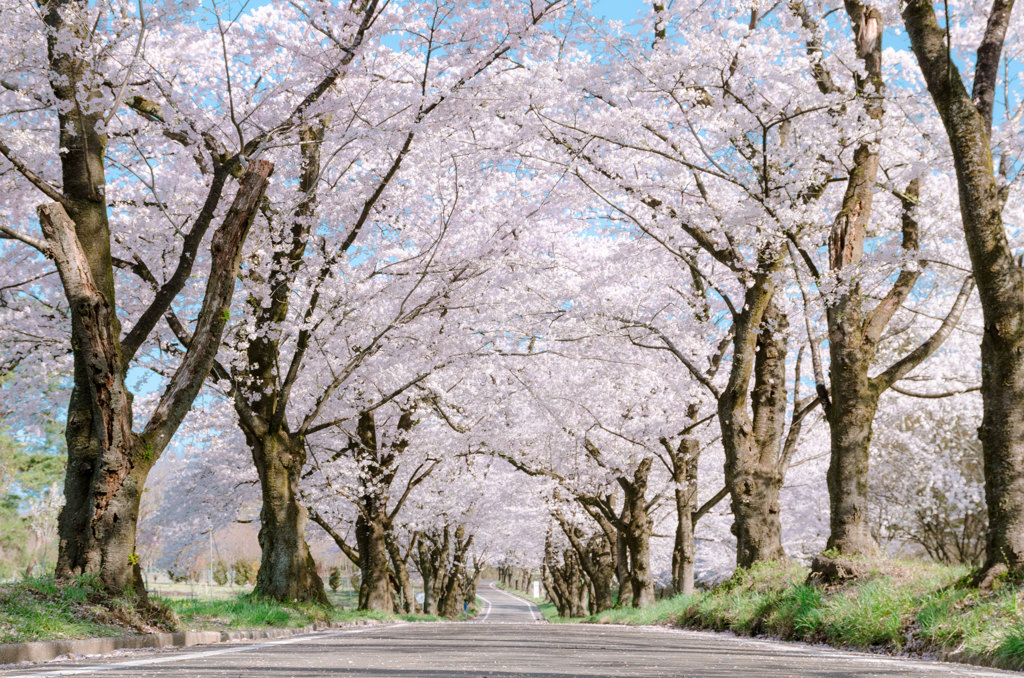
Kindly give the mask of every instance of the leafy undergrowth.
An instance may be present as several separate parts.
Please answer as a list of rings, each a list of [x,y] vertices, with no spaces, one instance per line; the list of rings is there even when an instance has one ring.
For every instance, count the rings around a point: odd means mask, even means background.
[[[0,643],[5,643],[120,635],[173,630],[177,623],[173,613],[160,603],[143,604],[138,599],[124,597],[111,599],[103,594],[95,577],[81,576],[72,581],[56,583],[53,577],[30,578],[14,583],[0,585]]]
[[[360,611],[335,607],[331,608],[305,603],[282,603],[246,594],[227,599],[212,600],[190,599],[169,599],[162,601],[180,618],[182,628],[201,630],[223,630],[269,628],[293,628],[306,626],[315,623],[354,623],[364,621],[440,621],[440,617],[429,615],[398,615],[377,611]]]
[[[762,635],[867,650],[929,654],[948,653],[1012,669],[1024,668],[1024,616],[1021,608],[1024,597],[1024,585],[1005,579],[986,592],[971,586],[969,569],[913,561],[863,560],[865,574],[854,580],[833,586],[807,585],[808,569],[792,564],[766,563],[736,573],[732,578],[708,592],[670,598],[644,609],[615,609],[581,620],[555,620],[638,625],[660,624],[730,631],[743,635]]]

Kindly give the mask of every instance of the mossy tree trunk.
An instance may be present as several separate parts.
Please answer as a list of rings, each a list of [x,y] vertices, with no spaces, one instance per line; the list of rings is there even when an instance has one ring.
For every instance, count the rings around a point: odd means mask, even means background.
[[[1024,272],[1015,260],[1002,218],[1006,195],[996,174],[990,135],[1000,59],[1014,0],[994,0],[978,51],[972,91],[968,91],[948,51],[946,31],[939,26],[932,3],[924,0],[909,0],[903,5],[902,18],[932,99],[942,119],[951,146],[958,187],[962,223],[984,316],[984,333],[981,346],[983,417],[979,433],[983,450],[988,526],[983,581],[1006,569],[1024,569]],[[1004,159],[1000,173],[1013,161]]]
[[[871,217],[879,167],[879,139],[869,138],[856,146],[844,197],[829,236],[829,268],[843,283],[827,308],[830,357],[830,390],[819,382],[819,392],[830,427],[831,455],[827,479],[830,501],[830,534],[827,546],[845,555],[869,555],[878,550],[868,519],[869,450],[874,418],[881,393],[939,348],[958,321],[971,288],[966,283],[941,328],[925,342],[873,379],[869,375],[880,339],[893,316],[910,295],[921,273],[916,263],[903,268],[887,294],[878,303],[862,292],[858,270]],[[864,74],[855,76],[855,92],[866,101],[865,116],[876,122],[883,118],[882,36],[884,32],[883,17],[878,10],[852,0],[847,0],[845,7],[851,23],[855,48],[864,65]],[[914,212],[919,198],[920,181],[915,177],[898,197],[902,203],[902,248],[907,255],[918,250],[919,228]],[[820,90],[826,92],[838,91],[820,63],[816,72]],[[809,254],[802,252],[812,274],[818,277]]]

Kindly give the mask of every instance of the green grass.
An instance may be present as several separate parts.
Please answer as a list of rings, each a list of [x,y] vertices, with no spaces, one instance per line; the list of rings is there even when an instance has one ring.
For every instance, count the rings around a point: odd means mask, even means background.
[[[80,577],[70,583],[57,585],[52,577],[29,578],[15,583],[0,585],[0,643],[122,635],[132,632],[137,621],[134,602],[121,599],[100,602],[99,588],[91,577]]]
[[[224,630],[262,628],[294,628],[316,623],[351,623],[368,620],[383,621],[440,621],[440,617],[429,615],[398,615],[377,611],[360,611],[338,607],[328,608],[312,604],[296,603],[281,603],[245,594],[240,594],[231,598],[221,599],[167,599],[163,601],[179,617],[183,628],[202,630]]]
[[[953,653],[985,660],[1005,668],[1024,669],[1024,585],[1004,580],[994,591],[980,591],[970,586],[969,569],[920,562],[875,560],[866,562],[866,575],[839,586],[823,587],[806,584],[808,570],[792,564],[766,563],[741,572],[711,591],[661,600],[646,609],[614,609],[580,620],[553,620],[636,625],[661,624],[730,631],[743,635],[765,634],[783,639],[825,643],[847,648],[938,653]]]
[[[369,620],[384,621],[441,621],[439,617],[431,615],[396,615],[379,612],[363,612],[340,606],[352,602],[346,592],[330,593],[330,599],[336,606],[329,608],[310,604],[280,603],[252,596],[248,593],[220,594],[209,599],[153,597],[150,605],[141,605],[137,599],[109,598],[103,594],[94,578],[80,577],[72,582],[57,584],[51,576],[0,585],[0,643],[110,636],[177,630],[228,630],[262,628],[295,628],[317,623],[355,623]],[[477,613],[474,605],[461,619],[467,619]]]

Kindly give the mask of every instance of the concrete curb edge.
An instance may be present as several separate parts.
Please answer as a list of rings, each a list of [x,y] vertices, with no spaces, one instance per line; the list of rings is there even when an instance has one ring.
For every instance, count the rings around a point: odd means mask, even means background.
[[[302,627],[275,629],[259,629],[228,631],[187,631],[76,639],[0,644],[0,666],[27,662],[32,663],[46,662],[63,655],[103,655],[126,649],[152,649],[216,644],[225,642],[282,638],[334,628],[362,625],[347,623],[318,623]]]

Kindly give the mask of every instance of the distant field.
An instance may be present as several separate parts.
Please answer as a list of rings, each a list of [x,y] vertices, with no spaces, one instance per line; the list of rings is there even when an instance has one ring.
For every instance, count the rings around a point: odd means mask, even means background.
[[[253,585],[211,585],[203,583],[191,584],[160,581],[162,582],[147,582],[147,591],[152,596],[171,599],[226,600],[252,591]],[[339,588],[336,592],[326,588],[328,598],[333,606],[349,609],[357,607],[358,601],[358,593],[349,587]]]
[[[250,585],[226,585],[190,584],[163,582],[147,583],[147,589],[150,595],[169,599],[184,598],[219,600],[229,599],[241,594],[250,593],[254,587]],[[351,588],[345,589],[339,588],[337,592],[327,589],[328,598],[333,605],[347,607],[355,607],[358,601],[358,593]]]

